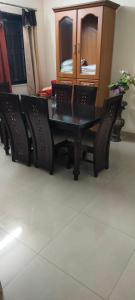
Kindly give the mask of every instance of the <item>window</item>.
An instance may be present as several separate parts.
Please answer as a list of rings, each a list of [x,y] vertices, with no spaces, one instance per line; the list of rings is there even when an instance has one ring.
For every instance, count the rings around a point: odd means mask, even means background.
[[[2,13],[6,38],[8,54],[9,63],[11,76],[11,80],[12,84],[20,84],[25,83],[27,82],[26,77],[26,69],[25,62],[24,47],[23,36],[22,23],[22,19],[21,15],[12,14],[8,13]]]

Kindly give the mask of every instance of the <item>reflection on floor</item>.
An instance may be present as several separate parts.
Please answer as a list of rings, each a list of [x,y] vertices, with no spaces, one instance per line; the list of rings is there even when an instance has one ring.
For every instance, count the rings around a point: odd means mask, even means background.
[[[56,166],[56,172],[53,177],[43,170],[28,167],[12,162],[10,157],[6,157],[0,145],[0,279],[4,292],[4,300],[99,300],[103,299],[116,300],[135,300],[135,294],[134,284],[135,272],[135,158],[135,141],[127,140],[120,143],[111,143],[110,170],[101,172],[97,180],[90,175],[90,165],[85,163],[81,167],[81,174],[78,182],[73,182],[72,170],[68,170],[63,167]]]

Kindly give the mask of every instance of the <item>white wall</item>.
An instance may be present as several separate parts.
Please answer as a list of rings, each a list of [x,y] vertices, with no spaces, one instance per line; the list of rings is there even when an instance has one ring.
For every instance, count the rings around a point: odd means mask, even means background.
[[[40,72],[41,86],[42,88],[45,84],[45,43],[44,24],[43,4],[43,0],[21,0],[23,1],[17,0],[3,0],[3,2],[18,5],[20,5],[32,8],[36,8],[37,10],[37,19],[38,43],[39,48],[40,68]],[[16,8],[9,6],[0,4],[0,10],[13,13],[21,14],[22,12],[22,10],[18,8]],[[21,85],[13,86],[13,92],[18,93],[22,93],[26,94],[27,92],[27,85],[23,85],[25,84]]]
[[[112,80],[116,80],[119,75],[119,70],[124,69],[129,71],[135,75],[135,32],[134,34],[135,28],[135,0],[115,0],[122,6],[117,12],[116,21],[116,25],[114,43],[113,63],[112,68]],[[51,7],[57,7],[82,3],[88,2],[88,0],[44,0],[44,15],[45,29],[46,49],[45,54],[46,60],[45,64],[46,76],[45,75],[46,84],[50,84],[50,80],[56,78],[55,65],[56,60],[55,59],[55,17]],[[125,130],[131,132],[135,132],[135,88],[132,88],[127,94],[128,103],[128,107],[125,111],[124,116],[126,120]]]

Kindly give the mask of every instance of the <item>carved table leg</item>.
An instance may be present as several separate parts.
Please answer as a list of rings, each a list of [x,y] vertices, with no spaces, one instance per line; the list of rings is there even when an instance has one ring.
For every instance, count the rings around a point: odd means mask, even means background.
[[[80,166],[81,150],[81,133],[80,129],[77,129],[75,133],[74,140],[74,169],[73,173],[74,175],[74,180],[77,181],[80,173]]]

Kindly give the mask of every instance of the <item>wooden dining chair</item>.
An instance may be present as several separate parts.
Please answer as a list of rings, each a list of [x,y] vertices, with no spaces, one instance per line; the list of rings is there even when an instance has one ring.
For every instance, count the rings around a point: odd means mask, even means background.
[[[119,110],[121,105],[123,95],[119,93],[119,95],[112,97],[109,98],[105,100],[103,109],[103,113],[100,124],[97,131],[92,134],[88,131],[82,142],[85,153],[91,153],[93,157],[93,160],[86,160],[89,162],[93,164],[94,174],[95,177],[97,177],[99,172],[104,169],[108,169],[109,167],[109,156],[110,142],[112,129],[116,119]]]
[[[92,110],[93,111],[95,109],[95,105],[96,99],[97,89],[96,87],[86,86],[81,86],[75,85],[74,88],[73,104],[74,112],[80,116],[89,117]]]
[[[64,146],[66,143],[65,137],[62,134],[58,136],[54,136],[53,133],[49,120],[48,105],[48,101],[44,100],[43,98],[37,97],[32,97],[24,95],[21,96],[21,101],[22,109],[26,117],[31,134],[34,153],[34,163],[36,167],[40,167],[46,169],[51,173],[49,174],[53,174],[54,170],[55,150],[61,146]]]
[[[10,87],[8,82],[4,82],[0,83],[0,93],[10,93]]]
[[[2,117],[0,114],[0,135],[1,141],[4,145],[5,150],[6,154],[8,154],[8,150],[6,146],[7,146],[7,141],[8,137],[5,126],[4,127],[4,122],[2,121]],[[10,87],[8,82],[4,82],[0,83],[0,93],[10,93]]]
[[[30,145],[27,131],[23,118],[21,111],[20,101],[19,100],[19,96],[13,94],[3,93],[1,94],[0,95],[0,108],[6,129],[8,133],[8,136],[10,140],[11,150],[12,156],[12,160],[21,162],[25,164],[30,165]]]
[[[72,108],[71,104],[72,98],[72,87],[71,85],[61,84],[52,84],[52,89],[53,93],[52,96],[55,97],[56,104],[57,108],[57,110],[60,114],[60,112],[70,114],[72,113]]]

